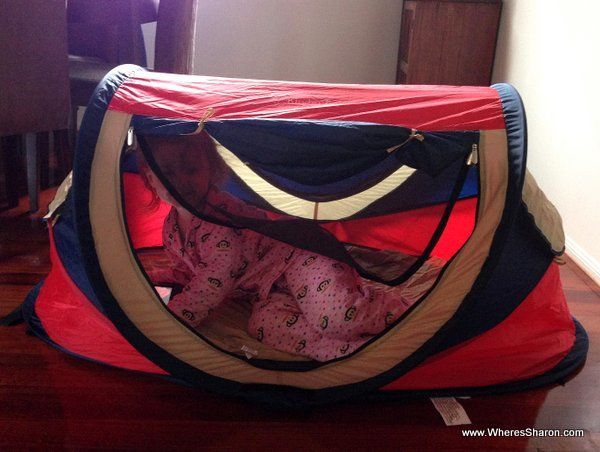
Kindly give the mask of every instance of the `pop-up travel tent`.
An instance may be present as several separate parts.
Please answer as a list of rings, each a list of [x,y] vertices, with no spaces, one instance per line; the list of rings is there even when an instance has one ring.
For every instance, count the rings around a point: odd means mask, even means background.
[[[372,397],[412,394],[479,394],[520,390],[561,380],[583,364],[587,350],[587,334],[568,312],[556,261],[565,248],[560,217],[526,170],[527,135],[523,106],[515,89],[505,84],[483,87],[337,85],[155,74],[134,66],[120,66],[108,74],[96,90],[81,125],[72,178],[60,188],[49,215],[52,271],[27,297],[20,311],[31,331],[51,345],[74,356],[117,367],[164,376],[180,382],[250,399],[302,405],[318,404],[360,395]],[[178,202],[202,219],[237,228],[248,228],[281,241],[352,265],[364,277],[392,286],[409,282],[424,264],[434,259],[442,267],[434,279],[418,287],[414,304],[399,318],[348,356],[319,362],[264,346],[246,332],[247,309],[227,303],[199,329],[193,329],[172,314],[145,272],[162,245],[161,228],[169,206],[148,207],[152,196],[137,173],[135,155],[125,152],[132,141],[139,142],[149,165]],[[209,140],[221,161],[218,191],[239,202],[240,210],[228,211],[194,189],[194,174],[202,175],[202,143]]]

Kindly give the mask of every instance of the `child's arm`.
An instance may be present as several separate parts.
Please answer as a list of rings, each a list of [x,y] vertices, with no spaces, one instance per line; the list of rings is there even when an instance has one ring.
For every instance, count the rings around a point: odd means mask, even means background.
[[[197,328],[210,313],[215,308],[231,295],[235,287],[235,281],[234,276],[235,264],[233,260],[224,262],[220,261],[218,265],[210,265],[198,271],[184,287],[182,292],[172,298],[168,305],[170,310],[192,327]]]

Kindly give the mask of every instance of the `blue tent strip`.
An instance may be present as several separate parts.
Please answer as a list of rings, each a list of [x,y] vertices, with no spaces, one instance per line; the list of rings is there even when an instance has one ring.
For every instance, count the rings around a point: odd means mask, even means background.
[[[57,253],[62,262],[65,269],[74,283],[85,296],[100,312],[104,313],[103,307],[97,298],[95,293],[86,274],[83,264],[82,250],[80,249],[74,225],[73,216],[72,197],[70,193],[58,212],[60,216],[59,221],[56,221],[52,229]]]

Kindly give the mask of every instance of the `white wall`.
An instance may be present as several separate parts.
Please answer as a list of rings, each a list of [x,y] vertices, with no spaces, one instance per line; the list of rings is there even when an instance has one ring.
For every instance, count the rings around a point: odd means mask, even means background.
[[[402,0],[199,0],[194,70],[194,74],[249,78],[352,83],[395,83]]]
[[[529,168],[543,189],[562,214],[567,236],[567,251],[596,279],[600,281],[600,66],[600,0],[505,0],[493,77],[496,82],[506,81],[515,85],[523,98],[527,114],[529,134]]]
[[[155,40],[157,22],[152,22],[141,25],[144,42],[144,45],[146,53],[147,67],[153,70],[154,66]]]

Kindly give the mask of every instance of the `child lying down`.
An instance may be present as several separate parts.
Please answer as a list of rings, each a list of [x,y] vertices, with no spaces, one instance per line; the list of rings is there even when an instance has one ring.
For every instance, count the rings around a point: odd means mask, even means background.
[[[172,261],[172,267],[149,274],[155,283],[178,283],[184,290],[169,301],[168,308],[191,327],[199,328],[210,313],[226,300],[238,298],[251,299],[252,309],[247,328],[249,334],[262,343],[279,350],[308,357],[318,361],[326,361],[350,354],[401,316],[435,280],[442,266],[429,261],[404,284],[392,287],[364,279],[351,267],[327,257],[297,248],[247,229],[235,229],[211,223],[194,216],[176,202],[148,167],[140,153],[138,157],[140,172],[146,184],[156,195],[173,206],[165,221],[163,231],[164,246]],[[203,189],[207,193],[214,189],[208,181]],[[215,165],[205,152],[206,166]]]

